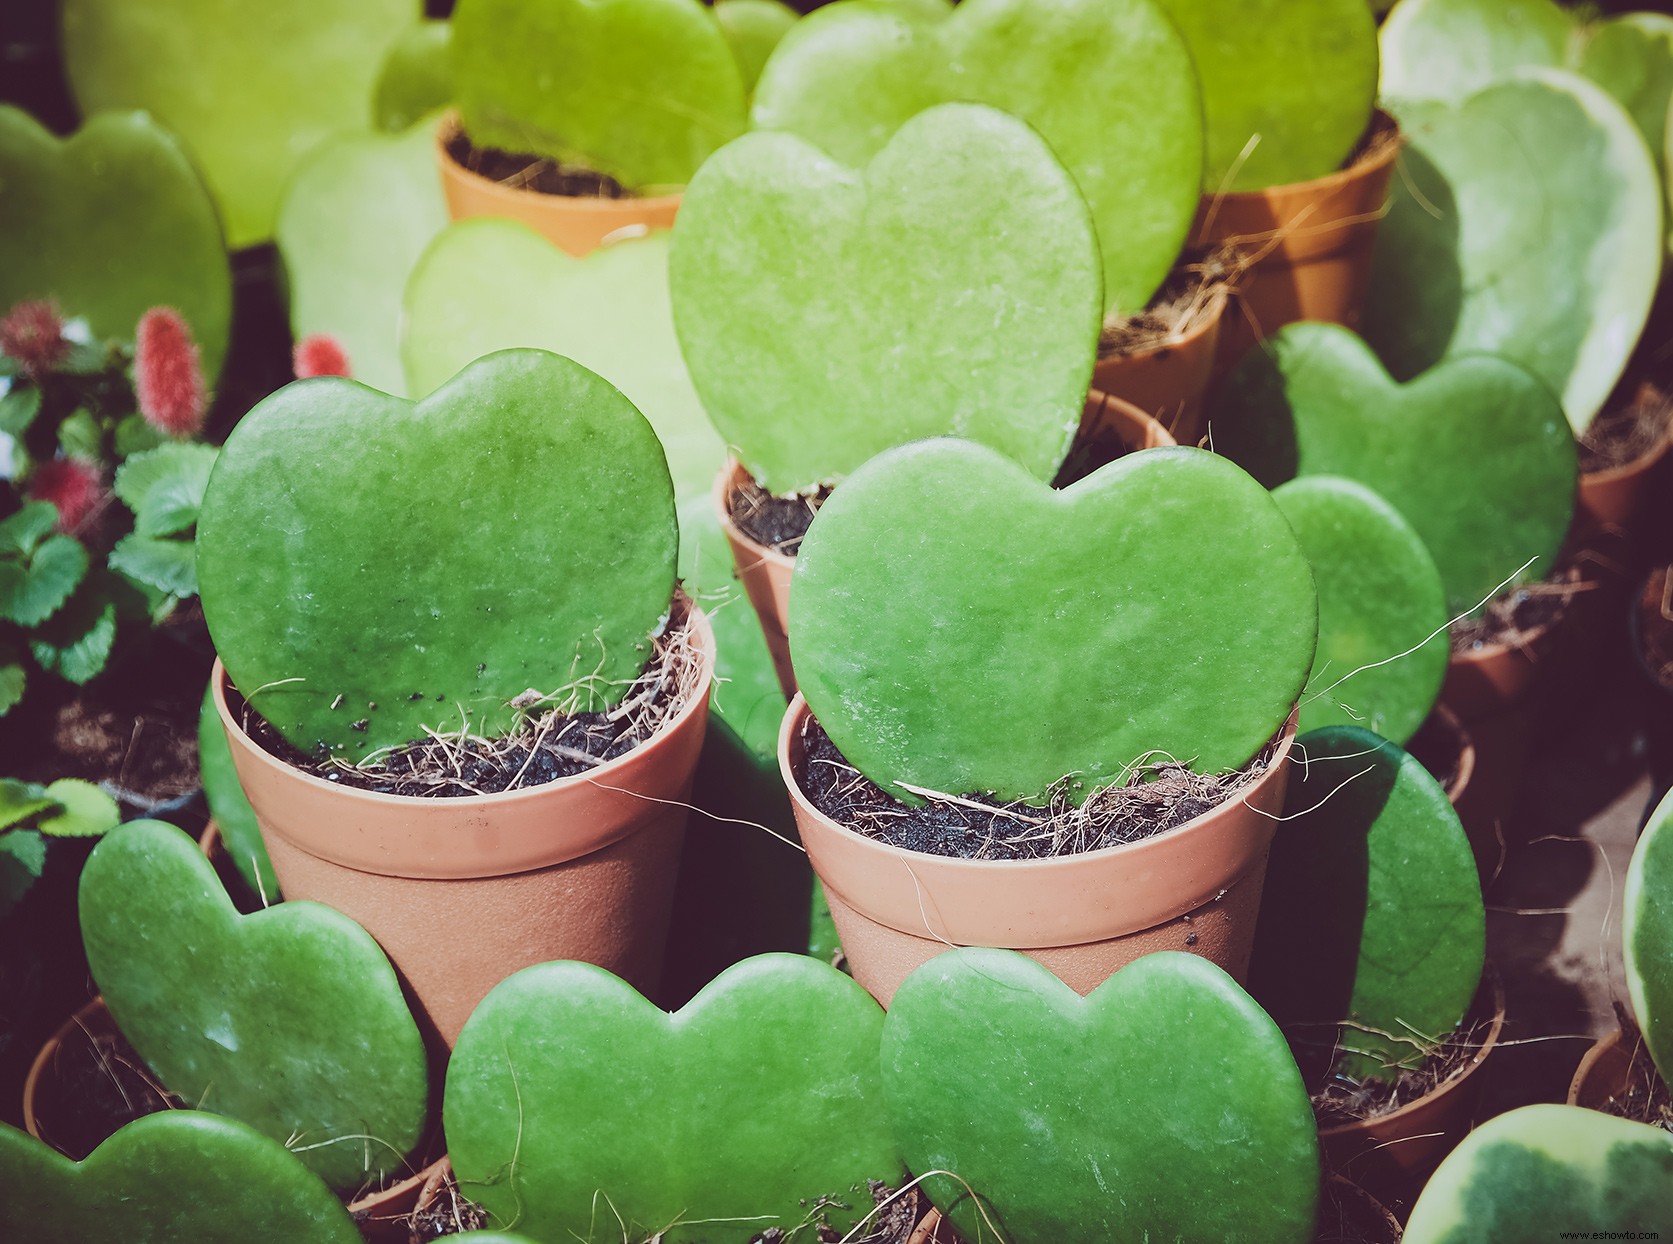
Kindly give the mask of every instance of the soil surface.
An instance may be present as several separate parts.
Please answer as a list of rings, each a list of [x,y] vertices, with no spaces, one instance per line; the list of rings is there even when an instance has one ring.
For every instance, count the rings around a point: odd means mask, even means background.
[[[832,492],[834,486],[824,485],[810,492],[780,498],[763,489],[746,471],[741,481],[728,496],[728,513],[733,522],[744,534],[757,543],[793,558],[816,512]]]
[[[1098,359],[1121,357],[1156,349],[1191,333],[1213,313],[1214,304],[1223,287],[1231,286],[1239,270],[1236,251],[1224,247],[1196,261],[1181,264],[1172,271],[1143,311],[1131,316],[1106,319],[1098,343]]]
[[[1501,645],[1520,648],[1534,641],[1538,633],[1559,622],[1575,596],[1587,589],[1577,566],[1566,566],[1541,582],[1516,586],[1508,589],[1490,601],[1478,616],[1454,622],[1449,631],[1451,650],[1455,655]]]
[[[506,152],[495,148],[477,148],[462,131],[457,131],[446,142],[447,154],[462,167],[508,187],[567,197],[617,199],[632,198],[633,194],[607,175],[583,167],[563,164],[542,156]]]
[[[1673,392],[1664,384],[1646,380],[1638,384],[1630,400],[1623,405],[1609,407],[1594,420],[1578,441],[1581,472],[1591,473],[1628,465],[1647,453],[1673,433]]]
[[[1065,788],[1045,806],[1001,802],[981,794],[929,799],[921,805],[909,805],[889,794],[853,768],[811,715],[805,724],[804,757],[797,778],[802,790],[818,810],[852,831],[902,849],[956,858],[1030,860],[1078,853],[1140,841],[1181,825],[1250,787],[1265,771],[1276,748],[1276,739],[1242,770],[1229,775],[1203,776],[1172,762],[1135,769],[1126,783],[1096,792],[1078,807],[1070,802],[1071,789]]]

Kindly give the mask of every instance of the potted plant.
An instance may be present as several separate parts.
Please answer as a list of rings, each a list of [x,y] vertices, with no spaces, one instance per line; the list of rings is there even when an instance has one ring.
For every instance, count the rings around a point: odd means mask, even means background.
[[[619,392],[576,363],[539,351],[514,349],[480,359],[418,405],[331,376],[293,383],[253,410],[232,434],[206,493],[198,541],[206,618],[226,668],[211,689],[279,882],[289,898],[322,898],[372,932],[412,988],[422,1022],[450,1043],[487,989],[523,965],[568,956],[598,962],[650,987],[657,974],[693,767],[703,739],[713,643],[702,614],[673,596],[677,531],[667,465],[652,429]]]
[[[1333,724],[1298,737],[1295,749],[1307,759],[1287,788],[1283,821],[1274,840],[1250,970],[1250,990],[1286,1033],[1314,1097],[1324,1155],[1333,1166],[1384,1199],[1404,1199],[1469,1127],[1483,1081],[1479,1070],[1496,1045],[1504,1010],[1502,993],[1483,986],[1485,915],[1475,860],[1460,821],[1440,785],[1410,754],[1363,727]]]
[[[1155,949],[1194,949],[1239,976],[1246,965],[1265,858],[1282,795],[1295,707],[1313,655],[1318,609],[1302,548],[1269,495],[1228,461],[1195,449],[1163,448],[1129,455],[1058,491],[983,445],[943,438],[888,450],[846,480],[816,516],[797,558],[789,631],[800,690],[780,731],[780,763],[810,860],[823,882],[853,974],[885,1004],[907,972],[950,943],[1022,948],[1084,994],[1124,963]]]
[[[539,4],[526,0],[464,0],[452,17],[452,80],[459,111],[438,130],[437,154],[450,210],[455,219],[476,215],[509,216],[523,221],[572,254],[583,254],[622,228],[666,228],[672,225],[683,187],[708,155],[745,129],[746,91],[741,71],[714,11],[694,0],[610,0],[602,4],[571,0]]]
[[[780,43],[764,69],[750,112],[753,128],[795,133],[843,164],[858,168],[875,158],[905,121],[936,104],[955,101],[985,103],[1026,121],[1045,138],[1089,203],[1102,252],[1106,324],[1095,381],[1098,388],[1159,416],[1180,441],[1194,444],[1201,433],[1197,404],[1206,385],[1226,298],[1226,285],[1190,268],[1167,280],[1181,254],[1203,180],[1203,105],[1190,51],[1162,7],[1151,0],[1073,0],[1043,9],[1019,0],[890,6],[845,0],[819,10]]]

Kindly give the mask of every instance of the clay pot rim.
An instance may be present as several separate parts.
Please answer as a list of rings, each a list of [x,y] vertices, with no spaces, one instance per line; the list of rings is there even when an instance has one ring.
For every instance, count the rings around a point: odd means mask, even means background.
[[[101,1015],[111,1028],[120,1032],[101,995],[95,995],[62,1023],[44,1043],[32,1061],[24,1083],[22,1108],[25,1129],[32,1138],[52,1146],[40,1134],[36,1103],[40,1083],[46,1075],[49,1061],[77,1029],[86,1030]],[[365,1215],[427,1183],[450,1161],[446,1153],[417,1171],[378,1190],[343,1202],[350,1215]]]
[[[1355,148],[1357,154],[1347,165],[1315,178],[1242,191],[1229,191],[1223,194],[1204,193],[1203,199],[1216,203],[1231,201],[1251,202],[1267,198],[1280,198],[1299,194],[1318,195],[1355,180],[1366,177],[1392,164],[1407,142],[1397,119],[1379,105],[1373,109],[1365,130]]]
[[[796,560],[794,556],[760,543],[740,528],[731,517],[729,501],[732,491],[743,478],[755,479],[735,454],[730,453],[717,474],[712,493],[715,510],[726,534],[738,543],[750,549],[761,563],[775,564],[788,570],[793,569]]]
[[[282,772],[287,780],[340,797],[350,803],[385,809],[438,806],[463,811],[499,809],[598,783],[668,739],[698,711],[706,708],[716,664],[716,642],[709,619],[695,601],[690,604],[688,624],[701,665],[697,683],[677,712],[669,716],[651,736],[619,756],[583,772],[515,790],[476,795],[437,798],[372,791],[327,781],[270,753],[245,731],[231,713],[224,694],[230,680],[218,654],[211,671],[212,698],[223,728],[246,739],[248,753],[266,768]]]
[[[1457,765],[1450,789],[1443,784],[1443,790],[1454,807],[1467,791],[1473,778],[1477,760],[1477,751],[1473,737],[1463,719],[1441,700],[1437,698],[1430,711],[1429,717],[1437,720],[1459,742]],[[1420,723],[1419,732],[1424,727]]]
[[[1456,1092],[1472,1078],[1498,1044],[1506,1018],[1506,996],[1503,980],[1490,962],[1484,965],[1483,984],[1490,986],[1494,1012],[1488,1030],[1468,1062],[1451,1076],[1429,1092],[1394,1110],[1368,1118],[1359,1119],[1319,1129],[1320,1140],[1346,1138],[1375,1129],[1384,1129],[1426,1111]]]
[[[1243,790],[1196,817],[1139,841],[1068,854],[1028,860],[981,860],[914,851],[884,843],[860,834],[826,815],[811,802],[792,771],[791,750],[802,719],[814,717],[804,697],[799,691],[788,706],[779,731],[778,752],[780,772],[793,801],[803,804],[817,819],[856,842],[879,862],[901,857],[956,874],[1016,876],[1021,869],[1044,875],[1054,872],[1071,872],[1090,863],[1105,862],[1121,851],[1129,860],[1169,849],[1180,835],[1195,828],[1205,818],[1236,803],[1246,803],[1250,796],[1272,777],[1285,770],[1296,735],[1298,709],[1293,707],[1277,735],[1278,747],[1265,773]]]
[[[1605,486],[1626,480],[1654,469],[1673,447],[1673,420],[1670,420],[1657,441],[1632,460],[1623,464],[1580,473],[1577,486]]]
[[[1563,602],[1561,609],[1551,618],[1523,634],[1519,642],[1497,640],[1478,647],[1461,651],[1453,650],[1449,653],[1449,664],[1471,665],[1494,660],[1508,654],[1524,654],[1536,651],[1546,644],[1567,619],[1572,600]],[[1575,581],[1577,592],[1587,580],[1582,578]]]
[[[1198,341],[1213,329],[1223,317],[1231,298],[1233,283],[1231,278],[1218,278],[1204,283],[1207,291],[1207,299],[1189,318],[1190,327],[1182,331],[1174,331],[1152,343],[1141,348],[1123,352],[1097,353],[1095,358],[1096,365],[1141,359],[1165,349],[1172,350],[1186,344]],[[1121,400],[1098,389],[1095,379],[1090,393]],[[1130,315],[1121,319],[1136,318]]]
[[[1569,1085],[1566,1100],[1568,1105],[1580,1105],[1579,1099],[1586,1082],[1601,1063],[1623,1047],[1627,1036],[1623,1028],[1617,1028],[1598,1039],[1586,1050],[1579,1063]]]
[[[1146,440],[1154,437],[1159,441],[1157,445],[1142,444],[1126,450],[1128,456],[1151,448],[1177,447],[1179,443],[1166,423],[1129,400],[1098,388],[1095,383],[1089,390],[1083,408],[1083,424],[1097,404],[1097,417],[1103,419],[1111,411],[1126,421],[1130,429],[1142,429]]]
[[[684,189],[649,195],[630,194],[620,199],[555,194],[507,186],[459,164],[447,149],[450,139],[464,133],[460,111],[453,107],[442,115],[436,127],[434,148],[438,166],[444,178],[453,177],[476,188],[479,192],[505,202],[526,202],[532,199],[549,204],[554,211],[572,210],[583,204],[586,211],[604,213],[615,211],[636,215],[650,209],[664,209],[679,204]],[[649,231],[648,227],[632,222],[624,222],[624,229],[632,229],[636,233]]]

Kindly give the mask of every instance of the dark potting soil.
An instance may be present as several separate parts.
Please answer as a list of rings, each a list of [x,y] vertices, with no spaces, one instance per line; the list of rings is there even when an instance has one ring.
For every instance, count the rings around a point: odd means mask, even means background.
[[[634,681],[620,703],[610,710],[568,714],[553,712],[530,719],[516,733],[494,740],[454,736],[427,739],[384,754],[375,765],[352,765],[328,755],[305,753],[287,741],[229,685],[227,692],[228,707],[250,737],[275,758],[329,782],[373,792],[436,798],[463,797],[527,788],[592,770],[649,740],[682,709],[694,691],[701,664],[691,649],[687,602],[681,597],[645,671]]]
[[[1142,312],[1130,316],[1105,320],[1098,343],[1098,359],[1121,357],[1154,349],[1192,332],[1206,315],[1222,287],[1232,284],[1240,270],[1238,253],[1225,246],[1201,258],[1176,266]]]
[[[831,485],[822,486],[810,492],[782,498],[767,492],[745,471],[741,481],[728,496],[728,512],[733,522],[744,534],[757,543],[794,558],[817,510],[832,493]]]
[[[405,1221],[408,1244],[422,1244],[440,1238],[488,1228],[490,1224],[487,1212],[462,1194],[450,1165],[443,1178],[428,1199],[423,1199]]]
[[[1500,645],[1520,648],[1533,641],[1537,633],[1559,622],[1574,596],[1587,589],[1578,566],[1564,566],[1541,582],[1512,587],[1492,599],[1476,617],[1454,622],[1449,631],[1451,652],[1460,654]]]
[[[1244,768],[1232,774],[1203,776],[1173,762],[1134,769],[1126,782],[1096,792],[1077,808],[1068,798],[1075,791],[1066,787],[1045,806],[1000,802],[982,794],[930,799],[921,805],[908,805],[886,792],[852,767],[816,720],[809,716],[804,725],[803,758],[796,780],[818,810],[850,830],[901,849],[964,859],[1033,860],[1083,852],[1140,841],[1174,828],[1210,810],[1253,784],[1267,769],[1278,744],[1275,738]]]
[[[1673,392],[1655,381],[1645,380],[1638,385],[1629,401],[1620,406],[1606,410],[1595,419],[1578,441],[1581,472],[1591,473],[1628,465],[1650,451],[1673,431]]]
[[[1673,1092],[1650,1058],[1641,1033],[1628,1014],[1618,1003],[1616,1009],[1621,1026],[1623,1046],[1631,1053],[1624,1089],[1608,1098],[1595,1108],[1613,1116],[1658,1127],[1673,1133]]]
[[[1465,737],[1452,719],[1432,712],[1406,743],[1405,748],[1441,786],[1449,797],[1455,793],[1462,765]]]
[[[1638,658],[1647,673],[1669,691],[1673,691],[1673,566],[1664,566],[1652,571],[1639,598],[1635,603],[1635,638]]]
[[[583,167],[561,164],[546,157],[508,152],[494,148],[479,148],[461,131],[455,131],[446,142],[446,152],[461,167],[508,187],[568,197],[619,199],[634,197],[631,192],[607,175]]]

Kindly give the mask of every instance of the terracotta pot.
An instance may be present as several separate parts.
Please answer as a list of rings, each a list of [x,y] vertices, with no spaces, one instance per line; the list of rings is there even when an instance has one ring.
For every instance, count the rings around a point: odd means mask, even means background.
[[[1092,384],[1096,391],[1118,398],[1157,418],[1173,439],[1169,442],[1196,446],[1206,433],[1202,399],[1212,376],[1221,334],[1221,325],[1230,295],[1229,286],[1217,283],[1207,291],[1205,304],[1191,319],[1185,331],[1158,344],[1135,352],[1099,357],[1095,367]]]
[[[1082,421],[1074,443],[1054,482],[1055,487],[1062,488],[1090,474],[1096,469],[1131,453],[1151,448],[1172,446],[1178,443],[1163,423],[1133,403],[1095,388],[1089,394],[1083,409]]]
[[[101,998],[95,997],[61,1026],[35,1056],[24,1085],[23,1120],[28,1134],[58,1149],[54,1136],[64,1136],[62,1121],[74,1115],[78,1106],[72,1087],[63,1083],[54,1070],[68,1043],[79,1038],[95,1045],[118,1038],[119,1032]],[[404,1220],[420,1202],[422,1191],[439,1171],[447,1169],[445,1156],[405,1178],[345,1203],[370,1244],[407,1244]],[[159,1094],[144,1113],[175,1108],[169,1099]],[[61,1150],[78,1161],[87,1155],[82,1146]]]
[[[1651,484],[1657,480],[1659,469],[1673,446],[1673,424],[1666,434],[1641,456],[1626,465],[1582,473],[1579,478],[1575,519],[1577,531],[1623,532],[1629,529],[1641,506],[1651,494]]]
[[[1457,1073],[1419,1099],[1378,1117],[1320,1129],[1321,1153],[1330,1169],[1346,1175],[1382,1200],[1402,1200],[1420,1186],[1425,1178],[1470,1130],[1486,1082],[1479,1070],[1498,1046],[1505,1019],[1505,993],[1497,975],[1489,967],[1482,987],[1491,995],[1493,1013],[1485,1036],[1468,1063]]]
[[[523,967],[550,960],[577,959],[601,965],[649,994],[658,980],[693,775],[705,731],[715,641],[705,618],[694,609],[691,624],[702,667],[700,688],[656,736],[622,756],[581,774],[522,790],[479,796],[435,799],[382,794],[340,786],[291,767],[250,739],[227,708],[225,670],[217,663],[213,677],[214,699],[282,890],[288,899],[318,899],[357,920],[377,939],[409,988],[418,1022],[451,1046],[469,1014],[493,986]]]
[[[1237,284],[1237,303],[1221,333],[1216,366],[1221,371],[1235,363],[1253,344],[1298,319],[1357,325],[1369,278],[1371,253],[1401,142],[1396,121],[1379,109],[1373,118],[1362,154],[1345,169],[1305,182],[1203,197],[1191,235],[1191,248],[1209,250],[1232,243],[1252,258]]]
[[[1631,1101],[1646,1102],[1664,1088],[1662,1078],[1636,1030],[1630,1035],[1618,1028],[1596,1042],[1583,1057],[1572,1079],[1567,1097],[1568,1104],[1623,1117],[1635,1117],[1634,1112],[1622,1110],[1622,1104]]]
[[[1449,660],[1440,698],[1461,720],[1471,723],[1520,708],[1534,683],[1541,665],[1552,657],[1559,635],[1560,617],[1529,632],[1519,644],[1495,643],[1464,652],[1454,652]]]
[[[461,166],[448,151],[448,143],[461,132],[458,112],[448,112],[438,126],[435,151],[450,219],[457,221],[481,216],[508,218],[524,224],[573,256],[584,256],[615,236],[634,236],[652,230],[672,228],[681,196],[677,194],[646,197],[607,198],[558,195],[505,185]]]
[[[789,593],[795,561],[793,556],[761,544],[743,532],[732,519],[730,499],[734,491],[750,479],[749,472],[735,459],[729,458],[717,476],[713,496],[716,512],[731,550],[736,570],[761,625],[780,685],[788,699],[796,693],[796,685],[790,657],[787,629]]]
[[[1036,959],[1078,992],[1087,994],[1125,964],[1156,950],[1192,950],[1241,980],[1246,974],[1269,847],[1283,803],[1296,715],[1285,724],[1275,761],[1262,777],[1237,797],[1182,825],[1141,842],[1041,860],[1003,861],[959,859],[908,851],[853,833],[816,809],[798,785],[809,708],[798,694],[786,713],[779,740],[779,761],[810,863],[822,881],[852,975],[886,1007],[904,977],[945,949],[963,944],[1016,949]]]

